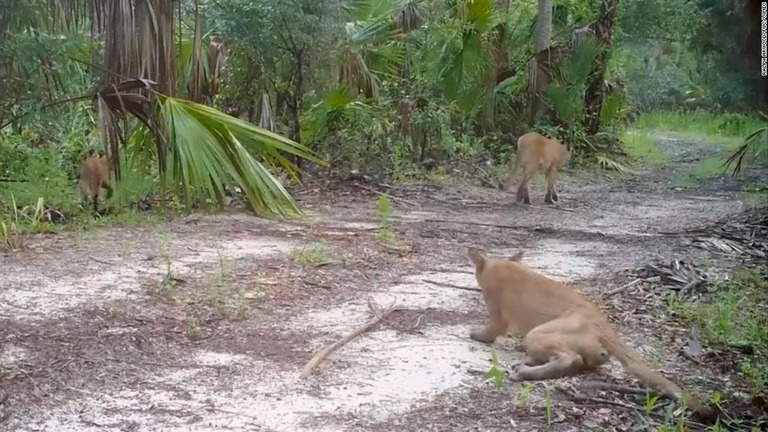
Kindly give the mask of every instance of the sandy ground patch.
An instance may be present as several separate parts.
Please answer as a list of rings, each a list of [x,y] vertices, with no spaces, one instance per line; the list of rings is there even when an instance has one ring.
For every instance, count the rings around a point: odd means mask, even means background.
[[[489,367],[491,348],[468,339],[470,327],[484,323],[486,313],[465,251],[468,245],[481,246],[492,254],[509,255],[524,249],[524,262],[591,295],[626,282],[625,271],[656,257],[698,258],[705,254],[685,241],[658,234],[717,219],[741,209],[741,200],[701,199],[701,191],[635,190],[627,184],[574,177],[560,186],[563,211],[544,206],[540,181],[533,191],[534,209],[512,204],[512,195],[475,186],[392,186],[388,192],[421,204],[420,208],[396,202],[392,226],[399,242],[388,246],[374,238],[379,222],[374,196],[362,190],[299,194],[311,216],[305,220],[279,224],[236,213],[214,216],[197,216],[156,226],[131,229],[110,228],[38,238],[25,253],[1,256],[4,276],[0,281],[0,390],[10,396],[0,407],[0,430],[19,431],[262,431],[509,430],[530,431],[543,429],[541,389],[532,392],[530,405],[510,404],[518,399],[522,386],[506,383],[499,391],[481,377]],[[616,316],[621,332],[673,376],[688,378],[694,365],[674,354],[681,340],[662,335],[651,326],[634,327],[629,323],[645,322],[647,312]],[[555,394],[556,415],[552,430],[582,430],[631,423],[631,412],[615,407],[581,407]],[[374,328],[334,353],[310,379],[301,380],[298,373],[315,352],[361,325],[370,317],[369,302],[403,307]],[[521,358],[513,339],[499,343],[499,362],[509,366]],[[605,369],[606,376],[628,379],[615,364]],[[679,336],[681,329],[665,332]]]

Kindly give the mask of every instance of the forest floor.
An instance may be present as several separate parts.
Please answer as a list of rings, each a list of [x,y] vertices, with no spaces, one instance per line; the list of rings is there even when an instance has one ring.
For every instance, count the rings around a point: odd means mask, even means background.
[[[465,248],[478,245],[493,257],[525,250],[523,262],[553,277],[567,281],[592,298],[636,279],[635,269],[679,260],[697,265],[712,273],[724,272],[734,261],[695,246],[691,236],[670,234],[713,223],[748,208],[754,201],[738,181],[722,174],[688,182],[691,167],[722,150],[699,140],[663,138],[660,143],[670,161],[667,166],[647,166],[632,181],[565,172],[559,183],[559,208],[543,204],[543,179],[537,176],[531,192],[534,206],[514,205],[514,194],[473,185],[313,183],[293,192],[309,218],[292,222],[262,220],[236,210],[135,227],[110,227],[29,238],[23,252],[0,254],[0,430],[15,431],[397,431],[494,430],[535,431],[630,430],[632,425],[663,424],[664,414],[641,415],[646,397],[584,389],[584,379],[642,388],[615,360],[600,374],[525,386],[505,380],[500,389],[482,376],[490,368],[491,347],[469,340],[469,329],[485,322],[486,314]],[[602,301],[620,333],[653,365],[685,388],[709,395],[728,380],[738,380],[680,354],[691,335],[666,307],[668,289],[647,280]],[[331,355],[311,377],[300,379],[302,368],[319,350],[363,325],[372,315],[369,304],[385,309],[393,304],[400,309]],[[391,231],[378,234],[381,221],[375,190],[392,195]],[[510,368],[521,356],[513,338],[496,342],[500,366]]]

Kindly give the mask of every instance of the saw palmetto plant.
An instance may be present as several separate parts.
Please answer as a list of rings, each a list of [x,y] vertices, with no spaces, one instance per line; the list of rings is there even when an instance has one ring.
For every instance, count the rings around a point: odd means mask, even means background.
[[[193,30],[186,34],[174,24],[177,13],[181,16],[181,2],[177,0],[148,0],[136,2],[129,0],[38,0],[19,3],[15,8],[3,8],[2,29],[43,28],[53,33],[79,35],[90,30],[90,36],[103,46],[103,61],[90,63],[99,80],[98,90],[89,95],[95,103],[96,121],[103,146],[113,162],[118,182],[121,174],[121,152],[144,152],[143,159],[155,159],[162,182],[190,202],[194,198],[210,198],[223,205],[223,186],[235,183],[244,191],[253,210],[262,215],[292,217],[302,215],[298,205],[273,175],[275,168],[296,176],[297,168],[284,154],[291,154],[319,164],[324,162],[304,146],[204,105],[192,101],[209,99],[223,58],[220,51],[210,55],[210,47],[203,43],[203,29],[195,1]],[[45,82],[56,82],[55,71],[41,67]],[[98,60],[101,55],[94,55],[90,60]],[[89,62],[78,58],[79,64]],[[183,98],[177,92],[186,92]]]

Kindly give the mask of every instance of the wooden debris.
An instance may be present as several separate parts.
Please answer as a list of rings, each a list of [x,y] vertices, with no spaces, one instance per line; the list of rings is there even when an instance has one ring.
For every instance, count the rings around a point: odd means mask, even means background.
[[[604,299],[608,298],[616,294],[634,286],[642,282],[657,282],[661,280],[658,276],[647,278],[638,278],[626,284],[619,287],[606,292],[602,294],[601,298]]]
[[[355,181],[354,185],[360,188],[377,194],[382,195],[392,200],[392,201],[399,202],[411,205],[416,207],[420,207],[419,204],[404,198],[394,196],[377,190],[360,184]]]
[[[455,289],[470,291],[477,292],[481,292],[481,289],[476,287],[469,287],[452,284],[428,279],[422,279],[422,282],[432,284],[437,286]]]
[[[656,277],[661,282],[663,287],[677,292],[681,296],[685,296],[690,295],[694,291],[705,287],[707,283],[707,277],[703,272],[692,264],[681,260],[673,260],[668,263],[649,263],[643,268],[637,271],[639,277],[647,279]]]
[[[480,181],[482,185],[491,188],[496,189],[497,185],[493,183],[491,176],[478,166],[455,154],[451,156],[455,160],[462,163],[471,168],[475,171],[474,177]]]
[[[392,305],[383,310],[369,301],[369,308],[374,315],[366,323],[338,341],[328,345],[316,354],[305,366],[300,374],[300,378],[305,378],[312,374],[313,370],[318,366],[332,353],[345,344],[368,330],[382,320],[391,313],[399,309],[392,304]]]
[[[695,236],[692,241],[695,246],[708,250],[733,256],[739,256],[763,259],[768,258],[768,208],[761,208],[736,215],[712,225],[688,231],[688,233]]]
[[[593,381],[583,381],[579,387],[585,389],[603,391],[611,391],[622,394],[638,395],[642,396],[655,395],[668,400],[675,400],[668,396],[649,389],[631,387],[599,381]]]

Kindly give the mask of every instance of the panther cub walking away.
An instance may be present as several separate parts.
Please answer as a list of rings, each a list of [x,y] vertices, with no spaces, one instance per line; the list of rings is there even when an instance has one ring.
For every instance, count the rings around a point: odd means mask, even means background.
[[[113,189],[109,183],[109,162],[106,156],[91,156],[85,159],[79,168],[78,173],[80,196],[81,201],[85,202],[89,197],[92,201],[93,211],[98,214],[98,200],[101,187],[107,190],[106,199],[110,199],[113,193]]]
[[[517,143],[517,150],[513,170],[499,186],[504,191],[508,191],[517,174],[522,171],[522,180],[516,194],[516,202],[522,201],[526,204],[531,204],[528,184],[533,175],[540,171],[544,171],[547,182],[547,191],[544,199],[547,204],[553,204],[559,200],[555,187],[557,170],[569,160],[570,154],[568,147],[562,144],[556,139],[549,139],[536,132],[529,132],[519,137]]]

